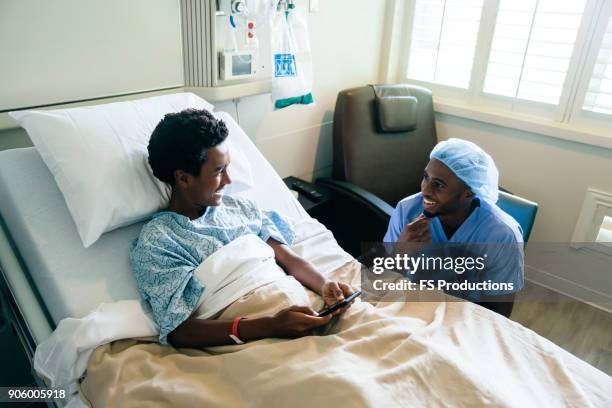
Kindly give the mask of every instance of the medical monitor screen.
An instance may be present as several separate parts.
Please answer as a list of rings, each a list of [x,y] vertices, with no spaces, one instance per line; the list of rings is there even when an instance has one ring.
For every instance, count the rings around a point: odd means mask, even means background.
[[[232,76],[245,75],[250,75],[252,72],[251,66],[252,62],[252,56],[248,54],[242,55],[236,55],[232,56]]]

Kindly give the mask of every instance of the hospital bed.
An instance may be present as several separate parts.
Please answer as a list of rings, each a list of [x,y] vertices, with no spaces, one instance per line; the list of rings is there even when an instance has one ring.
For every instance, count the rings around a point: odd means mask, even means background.
[[[2,274],[2,293],[6,303],[2,308],[18,336],[29,360],[33,361],[36,346],[47,338],[61,320],[67,317],[83,317],[101,303],[129,299],[140,299],[136,283],[131,274],[128,261],[128,253],[131,243],[137,236],[145,221],[106,233],[92,247],[84,248],[62,195],[55,181],[35,147],[0,151],[0,212],[2,221],[0,235],[0,270]],[[273,208],[294,218],[310,218],[288,189],[282,180],[249,139],[240,139],[240,149],[252,162],[253,179],[266,181],[242,195],[255,200],[264,208]],[[331,248],[343,254],[338,258],[340,265],[350,257],[335,244]],[[38,385],[44,386],[43,380],[34,373]],[[221,116],[226,120],[234,120],[226,113]],[[325,256],[327,250],[322,250],[315,256]],[[320,249],[328,246],[326,242]]]
[[[131,241],[136,237],[144,222],[140,222],[106,233],[92,246],[84,249],[61,193],[35,147],[0,152],[0,212],[2,219],[0,242],[3,293],[8,301],[9,318],[17,330],[29,359],[33,358],[36,347],[50,338],[52,332],[64,318],[84,318],[103,303],[109,304],[124,300],[140,301],[136,284],[129,269],[128,256]],[[557,396],[563,400],[571,397],[594,406],[603,406],[611,402],[612,378],[585,363],[532,332],[475,305],[458,302],[451,306],[418,304],[402,307],[406,310],[415,309],[415,316],[405,322],[435,320],[445,313],[455,323],[440,323],[444,329],[426,332],[433,349],[448,341],[467,353],[481,346],[464,344],[465,339],[486,339],[493,360],[493,353],[508,365],[507,372],[523,375],[530,370],[550,377],[543,380],[535,378],[512,378],[529,389],[527,400],[507,394],[511,398],[517,398],[516,403],[508,402],[508,407],[544,400],[546,394],[570,387],[571,393]],[[234,141],[251,163],[255,184],[253,188],[240,194],[256,201],[263,209],[273,209],[293,219],[302,232],[305,244],[299,248],[299,253],[323,271],[333,271],[354,260],[339,247],[330,232],[309,217],[268,162],[247,137]],[[477,373],[476,368],[453,367],[450,363],[448,376],[443,372],[434,373],[448,383],[448,394],[455,392],[456,401],[461,405],[461,389],[453,389],[451,372]],[[396,404],[411,404],[411,395],[415,398],[414,405],[441,405],[441,400],[414,391]],[[358,376],[351,394],[341,396],[348,404],[352,395],[357,395],[368,387],[365,373],[360,387]],[[416,378],[405,383],[394,379],[397,389],[428,387],[418,382]],[[533,355],[514,356],[509,348],[513,342],[524,345],[520,350],[529,350]],[[332,366],[320,368],[334,374],[325,376],[330,381],[343,377]],[[474,374],[465,374],[465,383],[487,381]],[[372,405],[377,402],[362,395],[354,405]],[[297,396],[300,389],[313,393],[303,387],[304,383],[295,384],[291,392]],[[331,398],[322,402],[332,403],[333,395],[322,388],[319,396]],[[308,405],[309,400],[297,400],[292,403],[297,406]],[[508,342],[503,335],[504,330],[511,331],[512,341]],[[228,114],[220,114],[224,120],[233,120]],[[419,361],[417,373],[424,370]],[[57,401],[62,406],[67,401]],[[437,355],[447,354],[438,350]],[[43,378],[37,380],[43,385]]]

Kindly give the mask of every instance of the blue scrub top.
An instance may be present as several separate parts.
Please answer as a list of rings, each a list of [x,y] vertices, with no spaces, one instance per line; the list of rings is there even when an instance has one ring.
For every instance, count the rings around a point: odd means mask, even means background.
[[[489,279],[494,282],[514,282],[514,291],[485,291],[481,293],[492,296],[516,292],[523,288],[524,270],[523,236],[521,227],[511,216],[500,209],[497,205],[475,198],[479,205],[474,209],[463,223],[454,233],[450,239],[446,236],[439,217],[435,217],[429,225],[433,244],[464,244],[467,248],[471,245],[480,252],[485,245],[489,248],[485,272],[477,279],[484,281]],[[384,242],[389,243],[397,241],[405,225],[412,222],[416,218],[423,213],[422,193],[417,193],[400,201],[394,211],[384,238]],[[471,300],[477,300],[481,297],[479,293],[467,293],[465,297]]]

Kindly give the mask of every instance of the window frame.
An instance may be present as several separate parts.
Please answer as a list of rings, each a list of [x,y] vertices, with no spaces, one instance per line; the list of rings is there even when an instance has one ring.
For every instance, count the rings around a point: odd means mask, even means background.
[[[612,18],[612,1],[598,0],[599,8],[595,10],[596,15],[591,34],[590,41],[585,49],[585,53],[584,63],[576,81],[576,91],[573,102],[568,108],[568,121],[574,122],[578,125],[589,126],[604,130],[607,121],[607,127],[609,132],[612,115],[589,111],[585,111],[583,107],[593,72],[594,67],[601,47],[607,26]]]
[[[516,119],[525,121],[523,128],[532,128],[528,123],[533,122],[539,127],[550,125],[545,134],[554,136],[560,127],[564,132],[563,138],[611,148],[612,136],[610,131],[612,124],[612,115],[586,111],[582,109],[594,66],[609,19],[612,18],[612,1],[600,0],[587,0],[578,30],[561,95],[556,105],[485,93],[484,85],[500,0],[484,0],[471,74],[468,88],[464,89],[436,83],[411,79],[407,78],[410,50],[410,41],[413,28],[416,0],[411,0],[402,10],[403,14],[395,17],[398,21],[393,24],[402,24],[402,37],[396,44],[399,63],[395,75],[387,76],[387,80],[408,83],[426,87],[432,90],[438,106],[443,113],[471,110],[478,111],[473,115],[459,115],[473,118],[475,116],[486,122],[495,123],[495,116],[511,116]],[[491,113],[489,120],[481,114]]]

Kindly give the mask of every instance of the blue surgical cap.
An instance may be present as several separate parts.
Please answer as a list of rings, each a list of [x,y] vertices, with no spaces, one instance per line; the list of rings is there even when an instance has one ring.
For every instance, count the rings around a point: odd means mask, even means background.
[[[496,203],[498,199],[498,189],[499,173],[493,160],[487,153],[474,143],[465,140],[454,138],[440,142],[435,146],[430,155],[430,159],[436,159],[443,163],[458,177],[465,182],[472,192],[476,194],[479,198],[491,203]]]

